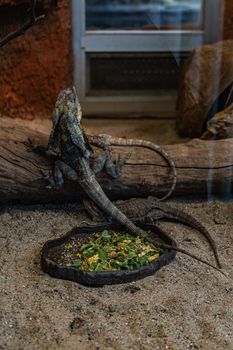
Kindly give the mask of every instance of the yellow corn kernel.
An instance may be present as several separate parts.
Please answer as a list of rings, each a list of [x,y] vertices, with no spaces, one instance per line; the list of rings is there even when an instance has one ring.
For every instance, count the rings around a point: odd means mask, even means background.
[[[159,257],[159,253],[156,254],[152,256],[148,257],[148,262],[150,262]]]
[[[95,255],[87,259],[87,263],[90,264],[95,261],[99,259],[99,254],[95,254]]]
[[[86,270],[90,267],[88,266],[90,265],[86,264],[82,266],[82,270]]]
[[[109,258],[115,258],[117,256],[116,252],[110,252],[108,255]]]
[[[71,243],[67,243],[65,246],[67,249],[71,249],[73,247]]]

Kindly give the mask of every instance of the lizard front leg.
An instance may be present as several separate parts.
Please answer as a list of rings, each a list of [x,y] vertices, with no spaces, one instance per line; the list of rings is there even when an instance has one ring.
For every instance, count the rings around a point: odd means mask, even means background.
[[[88,198],[84,198],[83,200],[83,204],[86,211],[92,220],[96,222],[110,221],[108,216],[105,215],[95,204],[92,200]]]
[[[23,142],[23,144],[27,147],[27,151],[30,152],[34,152],[40,154],[42,154],[47,156],[51,155],[48,152],[48,146],[37,143],[34,139],[28,138],[28,140]]]

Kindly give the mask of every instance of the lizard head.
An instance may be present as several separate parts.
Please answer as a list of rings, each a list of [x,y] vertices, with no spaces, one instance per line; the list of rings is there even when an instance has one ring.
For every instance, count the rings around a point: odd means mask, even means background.
[[[76,91],[75,87],[71,87],[73,88],[68,88],[61,91],[58,96],[56,101],[55,106],[52,117],[53,126],[49,141],[49,149],[51,153],[57,155],[60,151],[60,130],[61,120],[66,121],[67,125],[75,123],[80,126],[81,122],[82,115],[81,108]]]
[[[75,87],[71,88],[68,88],[61,91],[58,96],[55,106],[52,119],[53,123],[52,131],[50,135],[49,144],[48,148],[52,154],[57,155],[61,152],[61,135],[69,136],[71,139],[73,144],[77,146],[82,152],[83,156],[89,157],[92,151],[87,138],[81,124],[81,120],[82,116],[81,108],[76,91]]]
[[[67,94],[66,101],[64,105],[64,114],[69,114],[70,112],[74,114],[76,117],[78,122],[80,123],[82,117],[81,106],[79,102],[75,87],[74,85],[72,88],[73,89],[67,89]]]
[[[55,108],[58,112],[59,118],[59,120],[61,116],[65,116],[69,117],[71,115],[76,117],[78,122],[80,123],[81,121],[82,115],[81,108],[76,91],[75,87],[73,86],[72,88],[68,88],[61,91],[58,96],[55,106]],[[58,119],[57,124],[59,121]]]

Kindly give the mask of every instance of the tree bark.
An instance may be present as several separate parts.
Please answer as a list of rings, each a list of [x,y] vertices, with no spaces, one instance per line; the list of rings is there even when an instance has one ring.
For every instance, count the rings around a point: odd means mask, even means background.
[[[52,167],[51,161],[40,155],[27,151],[27,147],[22,143],[31,137],[40,143],[47,143],[48,135],[36,132],[35,130],[23,127],[16,121],[1,118],[0,141],[0,203],[15,202],[20,202],[24,203],[33,202],[78,201],[83,197],[83,193],[77,183],[67,181],[64,187],[60,190],[47,189],[44,180],[37,180],[41,175],[40,171],[49,172]],[[207,194],[219,193],[224,194],[230,194],[232,186],[233,160],[233,139],[213,141],[206,141],[195,139],[187,143],[163,146],[174,160],[177,168],[177,184],[174,195]],[[132,156],[124,167],[122,176],[118,179],[111,180],[104,174],[99,174],[97,178],[106,194],[112,199],[125,199],[133,197],[162,196],[169,190],[172,182],[171,170],[166,162],[155,152],[142,148],[114,147],[113,152],[114,158],[120,153],[122,157],[131,150]]]

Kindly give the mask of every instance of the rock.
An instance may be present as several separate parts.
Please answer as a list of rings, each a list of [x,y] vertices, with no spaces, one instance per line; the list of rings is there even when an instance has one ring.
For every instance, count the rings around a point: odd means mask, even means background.
[[[70,323],[69,327],[71,331],[72,331],[76,330],[80,328],[85,324],[85,320],[79,317],[75,317]]]
[[[177,110],[176,123],[178,131],[182,136],[195,137],[200,137],[205,129],[207,115],[216,99],[229,87],[233,80],[233,40],[226,40],[214,44],[201,46],[194,49],[185,64],[182,73],[181,81],[178,93]]]
[[[133,294],[139,291],[140,290],[142,289],[138,286],[131,284],[128,285],[123,289],[127,292],[129,292]]]
[[[207,122],[207,129],[200,138],[204,139],[221,139],[232,138],[233,136],[233,103],[232,103],[225,109],[217,114]]]
[[[218,225],[224,225],[228,222],[227,221],[226,217],[225,217],[220,214],[221,215],[216,215],[214,218],[214,223]]]

